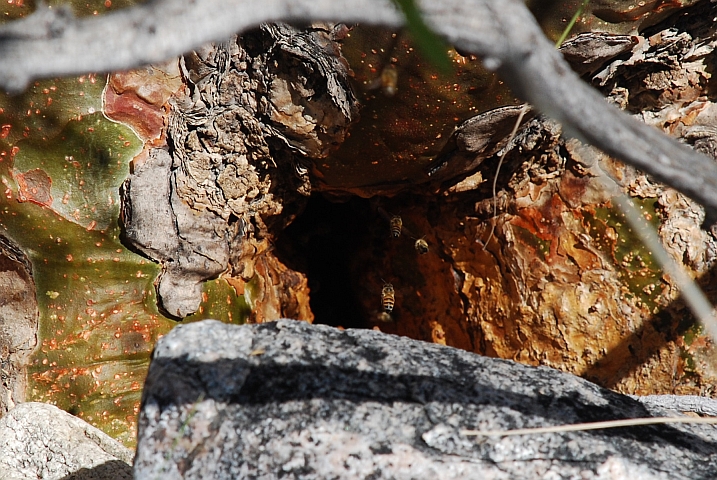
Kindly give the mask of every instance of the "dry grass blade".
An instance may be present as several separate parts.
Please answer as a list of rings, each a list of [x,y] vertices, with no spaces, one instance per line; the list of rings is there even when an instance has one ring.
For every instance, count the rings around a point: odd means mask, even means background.
[[[527,428],[510,430],[462,430],[460,433],[465,436],[508,436],[568,432],[630,427],[635,426],[676,423],[701,424],[717,424],[717,418],[712,417],[708,418],[692,417],[653,417],[651,418],[646,418],[626,419],[584,423],[546,427]]]

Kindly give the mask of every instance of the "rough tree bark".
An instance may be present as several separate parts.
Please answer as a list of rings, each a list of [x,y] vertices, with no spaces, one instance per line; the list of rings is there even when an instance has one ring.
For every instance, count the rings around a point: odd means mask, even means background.
[[[646,216],[662,220],[661,232],[673,252],[710,286],[716,247],[712,233],[698,229],[706,214],[681,194],[653,183],[653,179],[562,139],[559,124],[532,113],[512,143],[505,138],[520,108],[511,105],[464,121],[429,168],[424,181],[379,185],[374,192],[395,195],[359,205],[353,212],[363,226],[358,248],[351,250],[347,268],[353,281],[339,286],[355,294],[357,312],[369,324],[393,332],[530,363],[552,365],[632,393],[709,393],[715,374],[709,362],[711,350],[682,307],[670,278],[662,276],[643,249],[628,246],[631,234],[611,209],[610,196],[620,187],[645,200]],[[183,59],[184,86],[177,82],[159,105],[173,94],[168,130],[161,132],[162,119],[154,118],[156,131],[124,192],[128,239],[166,268],[158,290],[167,310],[179,318],[197,308],[199,281],[223,274],[252,301],[256,322],[286,316],[311,319],[307,273],[300,264],[302,242],[273,250],[277,233],[296,216],[308,191],[336,191],[315,176],[316,161],[329,160],[328,150],[341,141],[355,114],[337,42],[343,32],[333,26],[316,24],[304,33],[282,26],[266,26],[237,40],[206,47]],[[512,30],[511,23],[527,19],[521,5],[510,1],[499,13],[492,2],[473,2],[474,10],[441,11],[439,2],[425,5],[427,17],[443,33],[468,49],[484,54],[489,65],[514,74],[506,78],[543,111],[553,106],[558,120],[578,116],[565,125],[586,135],[624,127],[613,139],[643,133],[641,160],[660,159],[649,152],[664,142],[660,128],[708,155],[714,155],[712,84],[714,33],[714,2],[702,1],[636,36],[582,36],[566,48],[566,57],[615,104],[652,125],[648,128],[605,113],[603,100],[579,101],[572,87],[585,92],[557,55],[533,29],[532,19]],[[33,32],[33,19],[5,27],[4,48],[19,46]],[[706,170],[689,162],[687,183],[707,196],[712,159]],[[381,315],[380,292],[385,279],[394,282],[396,307],[390,318]],[[405,235],[389,244],[388,225],[378,209],[402,215]],[[479,12],[493,13],[494,24],[475,23],[480,38],[454,32]],[[593,179],[598,164],[619,179],[614,191],[603,192]],[[495,209],[490,183],[501,152],[507,152]],[[531,74],[552,75],[550,87],[526,88]],[[427,255],[418,254],[410,237],[424,237],[430,247]],[[303,231],[308,244],[326,234],[322,226]],[[389,23],[399,19],[383,3],[374,20],[386,13]],[[165,215],[132,224],[143,210]],[[511,35],[524,30],[533,43],[521,44]],[[161,225],[174,237],[159,241],[154,236]],[[672,160],[695,158],[684,145]],[[96,25],[84,19],[66,29]],[[305,42],[300,45],[282,40],[287,35]],[[157,2],[144,7],[144,14],[165,3]],[[303,47],[310,44],[320,53],[308,55]],[[346,17],[360,14],[347,5]],[[311,15],[313,6],[298,15]]]
[[[32,77],[129,68],[150,62],[159,62],[211,40],[222,39],[264,21],[288,20],[299,21],[322,19],[399,25],[402,17],[389,0],[353,1],[274,0],[260,4],[207,0],[189,4],[175,0],[152,2],[97,18],[76,20],[64,9],[43,9],[33,15],[0,28],[0,85],[15,90],[23,88]],[[616,110],[606,106],[598,94],[579,80],[545,37],[524,3],[518,0],[479,0],[452,2],[445,0],[419,3],[428,23],[452,44],[483,57],[489,69],[497,70],[519,96],[564,125],[568,133],[590,142],[604,151],[648,172],[706,206],[717,207],[717,166],[708,158],[681,146],[653,129],[630,120]],[[710,8],[711,0],[703,0],[697,7]]]
[[[136,247],[164,265],[164,270],[159,280],[158,291],[162,305],[171,315],[182,318],[194,312],[201,301],[200,282],[229,270],[232,275],[247,281],[254,278],[257,260],[270,246],[268,222],[275,237],[302,207],[302,198],[311,193],[309,174],[310,161],[324,159],[344,138],[349,125],[356,118],[358,107],[347,79],[347,64],[340,55],[336,38],[348,29],[342,25],[315,25],[311,30],[301,31],[285,25],[265,25],[255,32],[187,55],[181,63],[189,84],[186,93],[179,93],[172,103],[167,136],[172,158],[165,150],[153,149],[144,163],[135,165],[134,172],[123,187],[124,209],[123,216],[128,240]],[[311,319],[307,309],[280,292],[276,297],[281,302],[274,315]],[[283,268],[280,288],[289,291],[306,289],[305,280]],[[266,284],[260,286],[263,297],[274,287]],[[274,260],[269,270],[282,269]]]
[[[239,292],[259,299],[253,320],[262,321],[288,316],[311,319],[308,299],[349,290],[353,303],[343,303],[333,315],[350,309],[366,326],[532,364],[550,365],[629,393],[709,393],[715,378],[704,337],[684,309],[671,278],[662,274],[647,250],[639,246],[609,199],[621,189],[640,199],[647,218],[657,223],[672,255],[709,286],[717,247],[713,234],[699,228],[706,216],[699,206],[647,176],[562,137],[561,125],[530,112],[514,140],[506,139],[521,107],[508,105],[461,122],[421,179],[345,189],[343,199],[354,193],[389,196],[347,203],[350,228],[335,219],[316,225],[293,225],[283,237],[277,234],[300,212],[301,198],[311,190],[339,195],[341,190],[316,174],[322,164],[342,164],[326,152],[345,135],[353,107],[339,108],[350,93],[335,94],[337,85],[346,88],[346,80],[324,80],[322,62],[287,48],[275,34],[289,27],[265,27],[225,44],[209,47],[184,59],[188,89],[175,95],[168,132],[170,158],[157,150],[139,163],[125,190],[127,231],[136,246],[163,264],[174,299],[160,293],[169,312],[180,317],[198,304],[197,282],[225,271]],[[586,34],[568,43],[563,50],[576,69],[608,96],[609,101],[634,114],[657,133],[661,129],[714,156],[711,74],[716,29],[707,19],[715,6],[703,2],[635,36]],[[322,278],[307,278],[313,268],[305,263],[313,244],[330,250],[345,241],[347,231],[352,240],[332,269],[346,269],[345,277],[331,271]],[[134,228],[143,208],[149,212],[165,203],[171,240],[158,240],[159,229]],[[301,34],[329,42],[318,53],[343,71],[335,27],[322,26]],[[387,317],[379,307],[383,282],[391,281],[395,289],[395,310]],[[401,215],[404,235],[395,241],[389,238],[389,221],[381,212]],[[189,217],[213,228],[201,230],[180,219],[179,208],[193,212]],[[604,170],[619,181],[607,192],[596,178]],[[495,197],[491,187],[500,155],[506,154]],[[146,190],[167,184],[162,200],[140,190],[142,182]],[[333,137],[325,137],[330,128],[315,119],[339,120]],[[428,243],[429,253],[422,256],[413,246],[420,237]],[[277,70],[266,61],[279,55],[288,70]],[[142,181],[149,170],[161,175]],[[237,148],[233,135],[247,139]],[[314,81],[301,72],[317,72]],[[235,113],[253,111],[251,119]],[[268,140],[258,137],[260,127]]]
[[[32,277],[32,268],[26,255],[12,242],[0,234],[0,417],[20,403],[25,401],[26,377],[26,368],[31,354],[37,345],[37,336],[39,312],[35,291],[35,283]]]

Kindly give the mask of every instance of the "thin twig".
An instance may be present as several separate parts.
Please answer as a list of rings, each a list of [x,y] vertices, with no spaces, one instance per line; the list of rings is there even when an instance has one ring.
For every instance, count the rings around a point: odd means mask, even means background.
[[[528,428],[508,430],[463,430],[459,433],[466,436],[506,436],[538,434],[596,430],[600,429],[621,428],[634,426],[675,423],[690,424],[717,424],[717,418],[697,417],[653,417],[647,418],[625,419],[564,425],[545,427]]]
[[[487,240],[484,242],[482,250],[485,251],[489,243],[493,236],[495,228],[495,218],[497,215],[497,194],[496,190],[499,173],[503,162],[509,150],[510,144],[516,136],[519,127],[525,114],[530,108],[526,103],[520,111],[513,128],[509,136],[498,163],[492,185],[493,205],[493,210],[494,220],[491,225],[491,229]]]

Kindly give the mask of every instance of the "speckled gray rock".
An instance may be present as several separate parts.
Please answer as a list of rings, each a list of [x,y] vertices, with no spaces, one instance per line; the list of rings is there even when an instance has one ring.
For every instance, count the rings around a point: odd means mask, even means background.
[[[164,478],[207,479],[268,478],[519,479],[554,478],[606,479],[711,479],[717,477],[717,428],[711,426],[667,425],[610,430],[527,436],[470,438],[460,435],[461,428],[503,429],[649,416],[645,407],[633,399],[606,390],[579,378],[547,368],[535,368],[372,331],[335,329],[282,319],[274,324],[235,326],[209,321],[179,326],[159,341],[151,364],[143,398],[134,473],[138,480]]]
[[[134,453],[98,429],[52,405],[31,402],[20,404],[0,420],[0,480],[38,479],[89,480],[130,480],[132,476],[131,464]]]

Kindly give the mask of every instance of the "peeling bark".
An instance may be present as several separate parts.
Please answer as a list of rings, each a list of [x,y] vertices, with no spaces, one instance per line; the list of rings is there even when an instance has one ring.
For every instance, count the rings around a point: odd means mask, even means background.
[[[171,315],[181,318],[193,313],[200,304],[200,282],[226,271],[246,281],[253,279],[255,259],[271,229],[280,229],[292,220],[304,197],[311,192],[307,166],[311,159],[325,158],[344,138],[348,127],[357,115],[356,101],[347,83],[348,70],[336,42],[346,29],[343,25],[318,25],[303,31],[284,25],[268,25],[223,44],[213,44],[182,58],[181,65],[188,89],[172,100],[167,132],[170,154],[157,149],[150,154],[151,165],[140,165],[125,185],[125,226],[130,243],[164,265],[157,289],[163,306]],[[154,223],[155,205],[163,205],[159,231],[146,226]],[[287,305],[298,303],[289,296],[278,294]],[[271,319],[280,318],[281,311],[266,314]],[[287,282],[300,288],[305,281]],[[298,314],[298,307],[287,307],[289,312]],[[267,288],[259,297],[270,294]]]
[[[37,337],[39,310],[35,294],[35,285],[32,275],[32,269],[28,259],[15,244],[0,234],[0,417],[25,400],[26,378],[26,367],[30,356],[37,344]]]
[[[123,219],[127,240],[142,252],[163,264],[163,271],[158,280],[158,295],[162,305],[170,315],[181,318],[195,312],[201,301],[201,282],[222,272],[227,268],[229,257],[226,223],[218,216],[209,214],[199,217],[178,197],[172,183],[175,177],[171,170],[172,159],[164,149],[153,149],[145,162],[138,166],[123,186]]]

